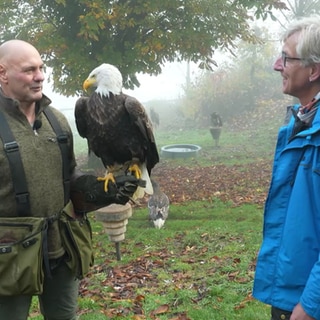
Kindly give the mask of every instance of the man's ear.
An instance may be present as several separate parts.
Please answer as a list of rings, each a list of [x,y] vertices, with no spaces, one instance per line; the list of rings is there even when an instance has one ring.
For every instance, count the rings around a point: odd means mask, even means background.
[[[311,68],[310,74],[309,77],[309,81],[311,82],[315,81],[320,80],[320,63],[316,63],[318,64],[314,64]]]
[[[7,80],[7,74],[5,66],[2,64],[0,64],[0,78],[1,82],[6,82]]]

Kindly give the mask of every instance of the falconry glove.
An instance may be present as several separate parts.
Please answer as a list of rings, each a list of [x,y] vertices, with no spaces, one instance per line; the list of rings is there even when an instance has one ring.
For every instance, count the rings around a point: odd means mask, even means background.
[[[90,175],[82,175],[73,182],[71,189],[71,199],[77,212],[85,212],[94,211],[102,207],[107,206],[113,203],[125,205],[128,202],[138,187],[145,187],[145,180],[137,179],[132,175],[115,177],[117,183],[108,182],[108,192],[104,192],[104,181],[98,181],[96,176]]]
[[[140,187],[145,187],[147,183],[143,180],[135,178],[133,175],[125,175],[121,176],[115,177],[116,181],[117,192],[115,196],[119,204],[124,204],[129,201],[129,200],[133,195],[137,189],[138,185]],[[115,184],[111,183],[108,185],[115,186]]]

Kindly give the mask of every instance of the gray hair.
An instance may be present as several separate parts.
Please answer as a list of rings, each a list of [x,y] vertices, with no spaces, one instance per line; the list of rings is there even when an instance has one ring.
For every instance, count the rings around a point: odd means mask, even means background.
[[[313,15],[308,17],[303,17],[293,22],[289,25],[282,38],[283,41],[287,40],[291,36],[294,34],[299,33],[298,37],[298,41],[297,45],[296,50],[298,56],[303,59],[303,64],[308,65],[316,63],[320,63],[320,15]]]

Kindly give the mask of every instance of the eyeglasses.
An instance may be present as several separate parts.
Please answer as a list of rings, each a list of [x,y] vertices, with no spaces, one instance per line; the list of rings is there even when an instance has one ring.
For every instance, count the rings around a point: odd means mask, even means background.
[[[304,60],[304,59],[296,57],[294,57],[286,56],[288,55],[284,52],[281,53],[281,58],[283,62],[283,66],[286,67],[286,62],[289,60],[295,60],[300,61]]]

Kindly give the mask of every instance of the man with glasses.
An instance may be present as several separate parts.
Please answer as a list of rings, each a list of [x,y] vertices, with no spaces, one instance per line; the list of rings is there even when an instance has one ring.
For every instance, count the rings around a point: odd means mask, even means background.
[[[274,70],[279,72],[282,78],[282,92],[297,98],[300,103],[288,108],[284,126],[280,127],[275,153],[271,184],[265,206],[264,215],[263,241],[258,257],[254,283],[253,296],[264,303],[271,305],[271,320],[320,320],[320,115],[317,111],[320,103],[320,16],[313,16],[295,21],[290,25],[283,37],[282,55],[274,62]]]

